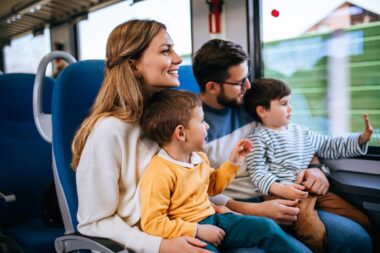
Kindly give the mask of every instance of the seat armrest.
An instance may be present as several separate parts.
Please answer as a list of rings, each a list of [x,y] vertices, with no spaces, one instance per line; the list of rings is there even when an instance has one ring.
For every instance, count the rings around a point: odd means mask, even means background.
[[[4,189],[0,189],[0,199],[4,200],[6,202],[12,202],[16,200],[16,198],[15,194],[8,191]]]
[[[91,250],[98,251],[104,253],[133,253],[133,251],[125,249],[122,245],[115,242],[106,238],[92,237],[87,236],[76,233],[77,234],[72,234],[59,237],[55,240],[55,246],[56,252],[60,253],[69,252],[77,250]]]

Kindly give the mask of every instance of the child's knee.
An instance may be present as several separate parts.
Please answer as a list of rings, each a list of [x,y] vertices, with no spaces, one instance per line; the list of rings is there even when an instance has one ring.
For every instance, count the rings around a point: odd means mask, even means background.
[[[370,220],[366,214],[362,213],[361,214],[356,221],[357,222],[366,229],[368,233],[371,233],[372,231],[372,225]]]
[[[263,230],[267,231],[272,234],[275,234],[284,233],[284,232],[280,226],[273,220],[268,218],[262,217],[260,217],[259,223]]]

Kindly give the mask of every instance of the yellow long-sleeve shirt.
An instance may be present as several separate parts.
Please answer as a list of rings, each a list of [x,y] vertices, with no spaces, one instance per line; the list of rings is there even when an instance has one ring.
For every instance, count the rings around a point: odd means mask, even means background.
[[[215,212],[207,196],[221,193],[225,188],[233,179],[240,167],[225,161],[218,170],[210,167],[207,157],[204,153],[197,153],[200,157],[202,161],[191,168],[187,168],[166,159],[158,155],[154,156],[150,164],[140,180],[141,220],[141,226],[144,231],[150,234],[160,236],[166,238],[171,238],[185,235],[194,237],[196,233],[197,223]]]

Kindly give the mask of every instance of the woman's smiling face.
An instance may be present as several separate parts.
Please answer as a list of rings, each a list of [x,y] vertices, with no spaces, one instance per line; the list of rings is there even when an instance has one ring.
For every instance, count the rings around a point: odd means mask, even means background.
[[[164,88],[179,87],[178,72],[179,65],[182,61],[181,57],[177,54],[173,48],[173,43],[171,38],[165,29],[162,29],[153,39],[149,45],[142,54],[141,58],[137,60],[135,66],[138,73],[142,78],[145,90],[151,91],[155,92]]]

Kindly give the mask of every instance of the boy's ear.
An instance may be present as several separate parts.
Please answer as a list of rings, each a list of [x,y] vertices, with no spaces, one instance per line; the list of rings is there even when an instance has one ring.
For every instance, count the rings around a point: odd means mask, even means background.
[[[266,115],[267,109],[262,106],[258,106],[256,107],[256,111],[257,115],[261,118],[264,118]]]
[[[181,141],[185,141],[186,139],[185,127],[182,125],[178,125],[175,129],[173,134],[175,139],[176,140]]]
[[[220,89],[220,85],[217,83],[213,81],[210,81],[206,83],[205,88],[206,92],[210,94],[214,94],[212,95],[218,94]]]

